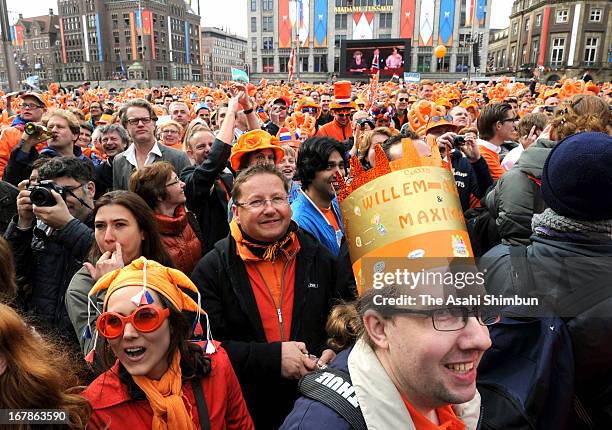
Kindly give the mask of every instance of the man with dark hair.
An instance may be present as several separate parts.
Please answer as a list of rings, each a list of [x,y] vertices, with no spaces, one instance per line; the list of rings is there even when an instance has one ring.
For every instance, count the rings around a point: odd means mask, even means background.
[[[113,161],[116,156],[124,151],[129,144],[129,136],[126,130],[120,124],[108,124],[99,127],[96,131],[100,133],[100,141],[103,153],[107,158],[94,167],[94,180],[96,184],[96,199],[107,192],[113,190]]]
[[[399,91],[396,96],[396,101],[395,108],[396,106],[396,111],[395,115],[391,118],[393,122],[394,127],[398,130],[400,130],[404,124],[408,123],[408,110],[409,94],[404,91]]]
[[[124,152],[116,156],[113,163],[113,189],[128,189],[129,178],[134,169],[160,161],[166,161],[172,164],[177,175],[186,167],[192,165],[186,153],[171,148],[165,145],[158,144],[155,138],[155,122],[157,118],[151,104],[143,99],[132,99],[123,105],[119,114],[122,125],[128,132],[133,142]]]
[[[90,117],[89,121],[93,128],[95,129],[95,128],[100,120],[104,111],[104,109],[101,102],[97,101],[92,101],[89,106],[89,111]]]
[[[222,240],[198,263],[191,278],[202,294],[202,300],[215,335],[227,352],[239,380],[249,409],[257,429],[278,429],[297,397],[297,381],[305,374],[330,361],[335,354],[326,348],[325,324],[342,283],[338,275],[336,259],[325,247],[291,220],[291,208],[288,202],[289,184],[283,174],[271,164],[256,164],[241,172],[234,182],[232,193],[234,218],[230,225],[230,234]]]
[[[301,227],[312,234],[335,255],[339,255],[344,232],[336,195],[339,185],[336,175],[338,172],[343,178],[346,174],[346,166],[344,158],[344,146],[338,140],[328,137],[314,137],[306,140],[301,146],[298,154],[297,165],[297,175],[301,181],[303,191],[292,204],[293,218]]]
[[[320,127],[334,120],[334,117],[330,110],[330,106],[332,99],[329,94],[323,93],[320,97],[321,112],[317,120],[317,127]]]
[[[12,220],[5,233],[5,237],[10,244],[15,257],[17,275],[25,280],[31,287],[31,295],[20,299],[35,319],[36,327],[44,331],[50,330],[67,340],[75,342],[74,333],[64,305],[64,296],[71,278],[81,266],[94,240],[92,208],[94,204],[95,185],[93,181],[93,172],[91,163],[72,157],[56,157],[49,160],[38,169],[38,183],[30,183],[29,179],[19,183],[19,194],[17,200],[17,214]],[[35,191],[36,198],[32,202],[31,197]],[[35,185],[39,186],[34,192],[31,187]]]
[[[517,141],[517,136],[516,125],[520,119],[509,103],[497,103],[491,105],[485,106],[480,112],[477,123],[480,138],[478,141],[480,151],[487,164],[493,180],[499,179],[505,172],[501,165],[500,157],[501,147],[504,142],[508,140]]]

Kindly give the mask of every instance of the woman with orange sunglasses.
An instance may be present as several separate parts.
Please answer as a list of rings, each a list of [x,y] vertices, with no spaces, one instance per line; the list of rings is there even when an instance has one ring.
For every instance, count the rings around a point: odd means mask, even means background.
[[[106,274],[97,282],[89,295],[91,307],[98,308],[94,297],[106,290],[101,311],[95,323],[100,336],[104,337],[110,350],[105,352],[105,358],[111,353],[117,360],[84,391],[83,396],[89,400],[93,410],[88,429],[183,429],[187,430],[208,429],[254,429],[253,424],[242,395],[241,389],[226,352],[210,338],[210,330],[206,331],[205,341],[197,342],[188,340],[204,335],[199,317],[206,314],[201,308],[198,290],[185,274],[142,257],[125,267]],[[197,303],[191,298],[197,296]]]

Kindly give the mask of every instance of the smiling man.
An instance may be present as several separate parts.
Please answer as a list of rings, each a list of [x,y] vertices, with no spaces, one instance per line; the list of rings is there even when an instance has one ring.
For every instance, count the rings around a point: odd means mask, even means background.
[[[314,137],[305,141],[299,149],[297,164],[297,173],[302,183],[303,191],[292,204],[293,218],[301,227],[312,234],[333,253],[338,256],[344,233],[336,193],[339,186],[336,176],[338,172],[343,178],[346,174],[346,164],[343,158],[344,148],[342,144],[333,138],[325,137]]]
[[[352,99],[352,87],[350,81],[339,81],[334,84],[334,100],[330,105],[330,109],[334,117],[334,120],[320,127],[316,134],[318,136],[329,136],[341,142],[343,142],[352,136],[352,131],[351,120],[353,112],[357,110],[357,105]]]
[[[113,189],[128,189],[129,178],[133,170],[158,161],[167,161],[173,165],[175,171],[178,175],[186,167],[192,165],[186,153],[171,148],[167,146],[158,144],[155,138],[155,122],[157,118],[151,104],[143,99],[132,99],[123,105],[120,111],[120,119],[123,126],[127,131],[133,142],[124,152],[116,157],[113,163]]]
[[[192,275],[192,279],[200,291],[216,339],[221,340],[232,362],[257,429],[277,429],[295,401],[298,378],[333,359],[333,351],[325,349],[325,327],[326,319],[341,283],[337,277],[336,259],[325,247],[291,220],[292,211],[288,201],[288,181],[273,164],[256,164],[241,172],[234,182],[232,193],[234,218],[230,225],[230,234],[222,240],[198,263]]]

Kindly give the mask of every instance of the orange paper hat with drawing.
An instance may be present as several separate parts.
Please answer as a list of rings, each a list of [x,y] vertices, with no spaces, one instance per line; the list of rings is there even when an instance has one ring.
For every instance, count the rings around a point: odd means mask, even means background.
[[[435,143],[430,144],[431,156],[421,156],[408,137],[402,140],[403,158],[389,162],[379,144],[375,148],[375,168],[365,171],[355,156],[350,161],[353,178],[349,185],[343,182],[338,197],[352,264],[360,294],[370,287],[370,274],[391,259],[400,265],[413,259],[425,257],[441,258],[472,257],[472,252],[454,177],[448,163],[444,162]]]

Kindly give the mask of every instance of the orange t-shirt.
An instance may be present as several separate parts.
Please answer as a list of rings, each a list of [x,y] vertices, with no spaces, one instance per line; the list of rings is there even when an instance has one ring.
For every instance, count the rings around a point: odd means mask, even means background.
[[[505,171],[501,166],[499,154],[483,145],[479,145],[480,152],[483,158],[485,159],[493,180],[495,181],[502,177]]]
[[[335,232],[338,232],[340,229],[336,216],[332,208],[327,209],[318,207],[320,208],[319,209],[323,214],[327,220],[333,227]]]
[[[416,430],[465,430],[466,426],[456,415],[454,411],[450,405],[435,409],[440,424],[436,425],[415,409],[410,403],[403,393],[400,394],[405,405],[409,412],[415,426]]]

